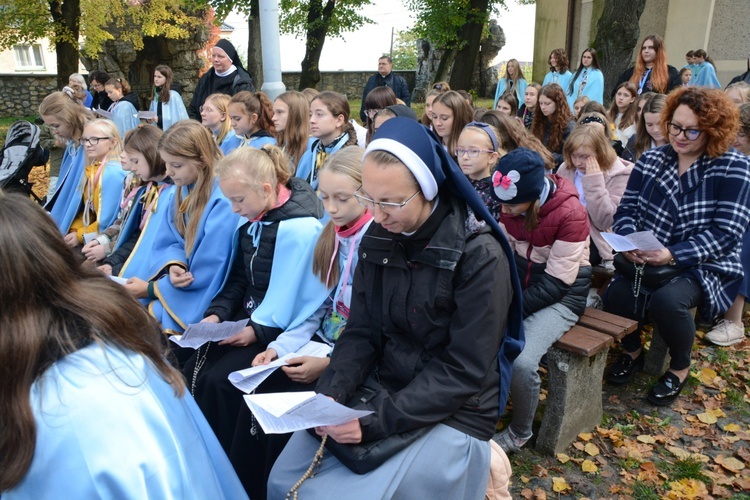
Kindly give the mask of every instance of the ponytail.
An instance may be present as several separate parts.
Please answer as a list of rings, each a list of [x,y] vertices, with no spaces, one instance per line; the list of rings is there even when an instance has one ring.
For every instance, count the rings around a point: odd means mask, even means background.
[[[260,113],[258,113],[258,124],[260,128],[273,134],[275,134],[275,127],[272,120],[274,112],[273,109],[273,105],[268,96],[262,92],[256,92],[255,94],[260,104]]]

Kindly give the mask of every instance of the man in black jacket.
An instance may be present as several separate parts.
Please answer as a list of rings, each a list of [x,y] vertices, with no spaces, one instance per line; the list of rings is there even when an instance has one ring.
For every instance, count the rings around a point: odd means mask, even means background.
[[[378,86],[388,86],[393,90],[397,98],[403,100],[406,106],[410,106],[410,93],[407,83],[405,79],[392,73],[392,61],[391,57],[385,55],[379,58],[378,67],[378,73],[371,76],[366,84],[363,94],[360,115],[363,124],[366,122],[365,108],[365,99],[368,93]]]
[[[200,108],[208,96],[214,93],[223,93],[231,96],[242,90],[256,92],[251,75],[245,70],[232,43],[225,39],[220,39],[212,49],[212,54],[211,58],[212,66],[200,79],[195,89],[194,94],[188,109],[188,113],[190,118],[200,121]]]

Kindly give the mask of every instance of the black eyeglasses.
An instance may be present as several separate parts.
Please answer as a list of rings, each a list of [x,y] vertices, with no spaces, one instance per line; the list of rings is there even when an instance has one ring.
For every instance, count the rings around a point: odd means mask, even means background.
[[[688,140],[693,141],[697,140],[702,132],[702,129],[683,128],[671,122],[668,122],[668,130],[670,135],[677,137],[682,133]]]
[[[92,137],[88,138],[81,138],[80,141],[83,145],[88,144],[92,146],[96,146],[99,142],[100,140],[104,140],[111,139],[110,137]]]

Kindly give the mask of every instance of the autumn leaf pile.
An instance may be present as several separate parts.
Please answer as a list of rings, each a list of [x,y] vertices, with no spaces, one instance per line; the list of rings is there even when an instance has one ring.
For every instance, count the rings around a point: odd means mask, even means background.
[[[510,458],[514,473],[511,491],[513,498],[540,499],[551,498],[682,499],[731,498],[750,499],[750,362],[750,339],[731,347],[717,347],[701,340],[705,333],[699,331],[692,356],[691,379],[680,397],[671,407],[657,408],[647,402],[644,397],[656,378],[640,373],[633,382],[623,387],[604,386],[604,416],[602,424],[588,433],[582,433],[566,451],[554,457],[542,456],[529,446]]]

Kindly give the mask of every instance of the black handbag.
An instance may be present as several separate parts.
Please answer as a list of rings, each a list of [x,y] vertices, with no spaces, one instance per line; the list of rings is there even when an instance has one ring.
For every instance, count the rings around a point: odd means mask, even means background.
[[[381,439],[355,444],[341,444],[332,439],[326,439],[325,446],[339,461],[353,472],[359,474],[364,474],[373,470],[381,465],[388,459],[407,447],[429,432],[434,426],[430,425],[400,433],[391,435]],[[368,403],[373,402],[388,396],[388,391],[371,375],[365,382],[358,387],[353,397],[344,405],[351,408],[366,409]],[[372,331],[372,340],[379,359],[382,355],[382,267],[378,266],[375,279],[373,310],[374,325]],[[310,434],[320,440],[314,429],[307,429]]]
[[[644,264],[637,264],[629,260],[622,254],[619,253],[614,255],[614,266],[617,272],[629,280],[633,283],[633,291],[635,296],[639,296],[641,286],[653,291],[667,284],[675,277],[682,273],[682,269],[676,267],[672,265],[652,266]]]
[[[634,296],[639,297],[642,286],[651,291],[657,290],[668,283],[674,278],[682,273],[683,269],[678,268],[673,265],[652,266],[645,264],[637,264],[631,261],[620,253],[616,253],[613,262],[616,272],[631,281]],[[653,181],[646,206],[650,206],[654,189],[657,181]],[[641,218],[639,214],[638,220],[635,224],[637,232],[641,230]]]

